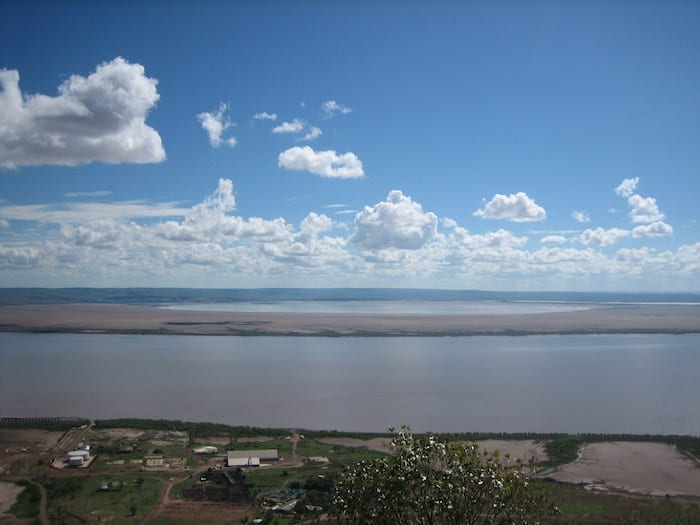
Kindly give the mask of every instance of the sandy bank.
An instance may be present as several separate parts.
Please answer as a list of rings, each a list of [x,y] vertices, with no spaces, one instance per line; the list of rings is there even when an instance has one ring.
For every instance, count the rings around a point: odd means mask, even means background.
[[[606,442],[586,445],[581,450],[579,459],[572,463],[562,466],[550,477],[558,481],[585,484],[599,490],[618,490],[643,494],[662,495],[684,495],[700,497],[700,465],[680,453],[674,448],[666,444],[638,442]]]
[[[329,314],[229,312],[209,312],[170,310],[144,306],[91,304],[45,305],[0,306],[0,331],[32,331],[87,333],[96,332],[226,335],[358,335],[374,336],[403,335],[507,335],[575,333],[700,333],[700,305],[655,305],[651,304],[599,306],[584,310],[563,312],[501,315],[467,314]]]

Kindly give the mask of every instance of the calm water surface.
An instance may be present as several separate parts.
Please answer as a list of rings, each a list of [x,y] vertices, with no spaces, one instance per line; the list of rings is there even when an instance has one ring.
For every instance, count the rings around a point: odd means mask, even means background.
[[[243,425],[381,431],[389,425],[409,424],[416,431],[525,431],[664,433],[700,434],[700,335],[653,335],[400,338],[241,337],[44,334],[5,334],[0,334],[0,415],[32,416],[57,415],[102,418],[131,416],[220,422]]]

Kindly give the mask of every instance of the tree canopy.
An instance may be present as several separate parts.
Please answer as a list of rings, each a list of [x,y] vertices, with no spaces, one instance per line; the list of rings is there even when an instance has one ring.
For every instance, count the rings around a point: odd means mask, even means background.
[[[540,518],[557,512],[556,507],[549,502],[543,488],[532,483],[530,477],[535,465],[499,457],[498,453],[481,452],[476,444],[463,442],[447,443],[432,435],[417,439],[405,428],[395,433],[392,442],[394,455],[363,461],[346,469],[336,484],[333,500],[334,511],[340,523],[390,525],[401,524],[422,525],[519,524],[537,523]]]

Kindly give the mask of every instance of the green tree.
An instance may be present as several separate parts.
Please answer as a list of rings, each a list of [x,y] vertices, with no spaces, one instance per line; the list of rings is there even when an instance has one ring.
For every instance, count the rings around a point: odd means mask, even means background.
[[[549,502],[543,489],[532,484],[528,473],[533,472],[534,464],[527,466],[520,461],[512,462],[495,454],[481,453],[476,444],[443,442],[433,435],[416,439],[406,428],[393,434],[394,455],[365,461],[347,468],[336,483],[332,500],[333,512],[341,523],[387,525],[401,524],[420,525],[523,524],[538,523],[538,518],[558,512],[555,506]]]

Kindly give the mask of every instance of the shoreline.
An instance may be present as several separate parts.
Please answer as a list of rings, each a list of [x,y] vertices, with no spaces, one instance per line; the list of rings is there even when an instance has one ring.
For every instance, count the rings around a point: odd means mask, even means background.
[[[583,310],[541,313],[491,315],[482,313],[396,314],[230,312],[164,309],[154,306],[119,304],[42,304],[38,305],[0,306],[0,332],[182,335],[362,337],[440,337],[554,335],[633,334],[685,334],[700,333],[700,305],[637,304],[613,305],[595,305]]]

